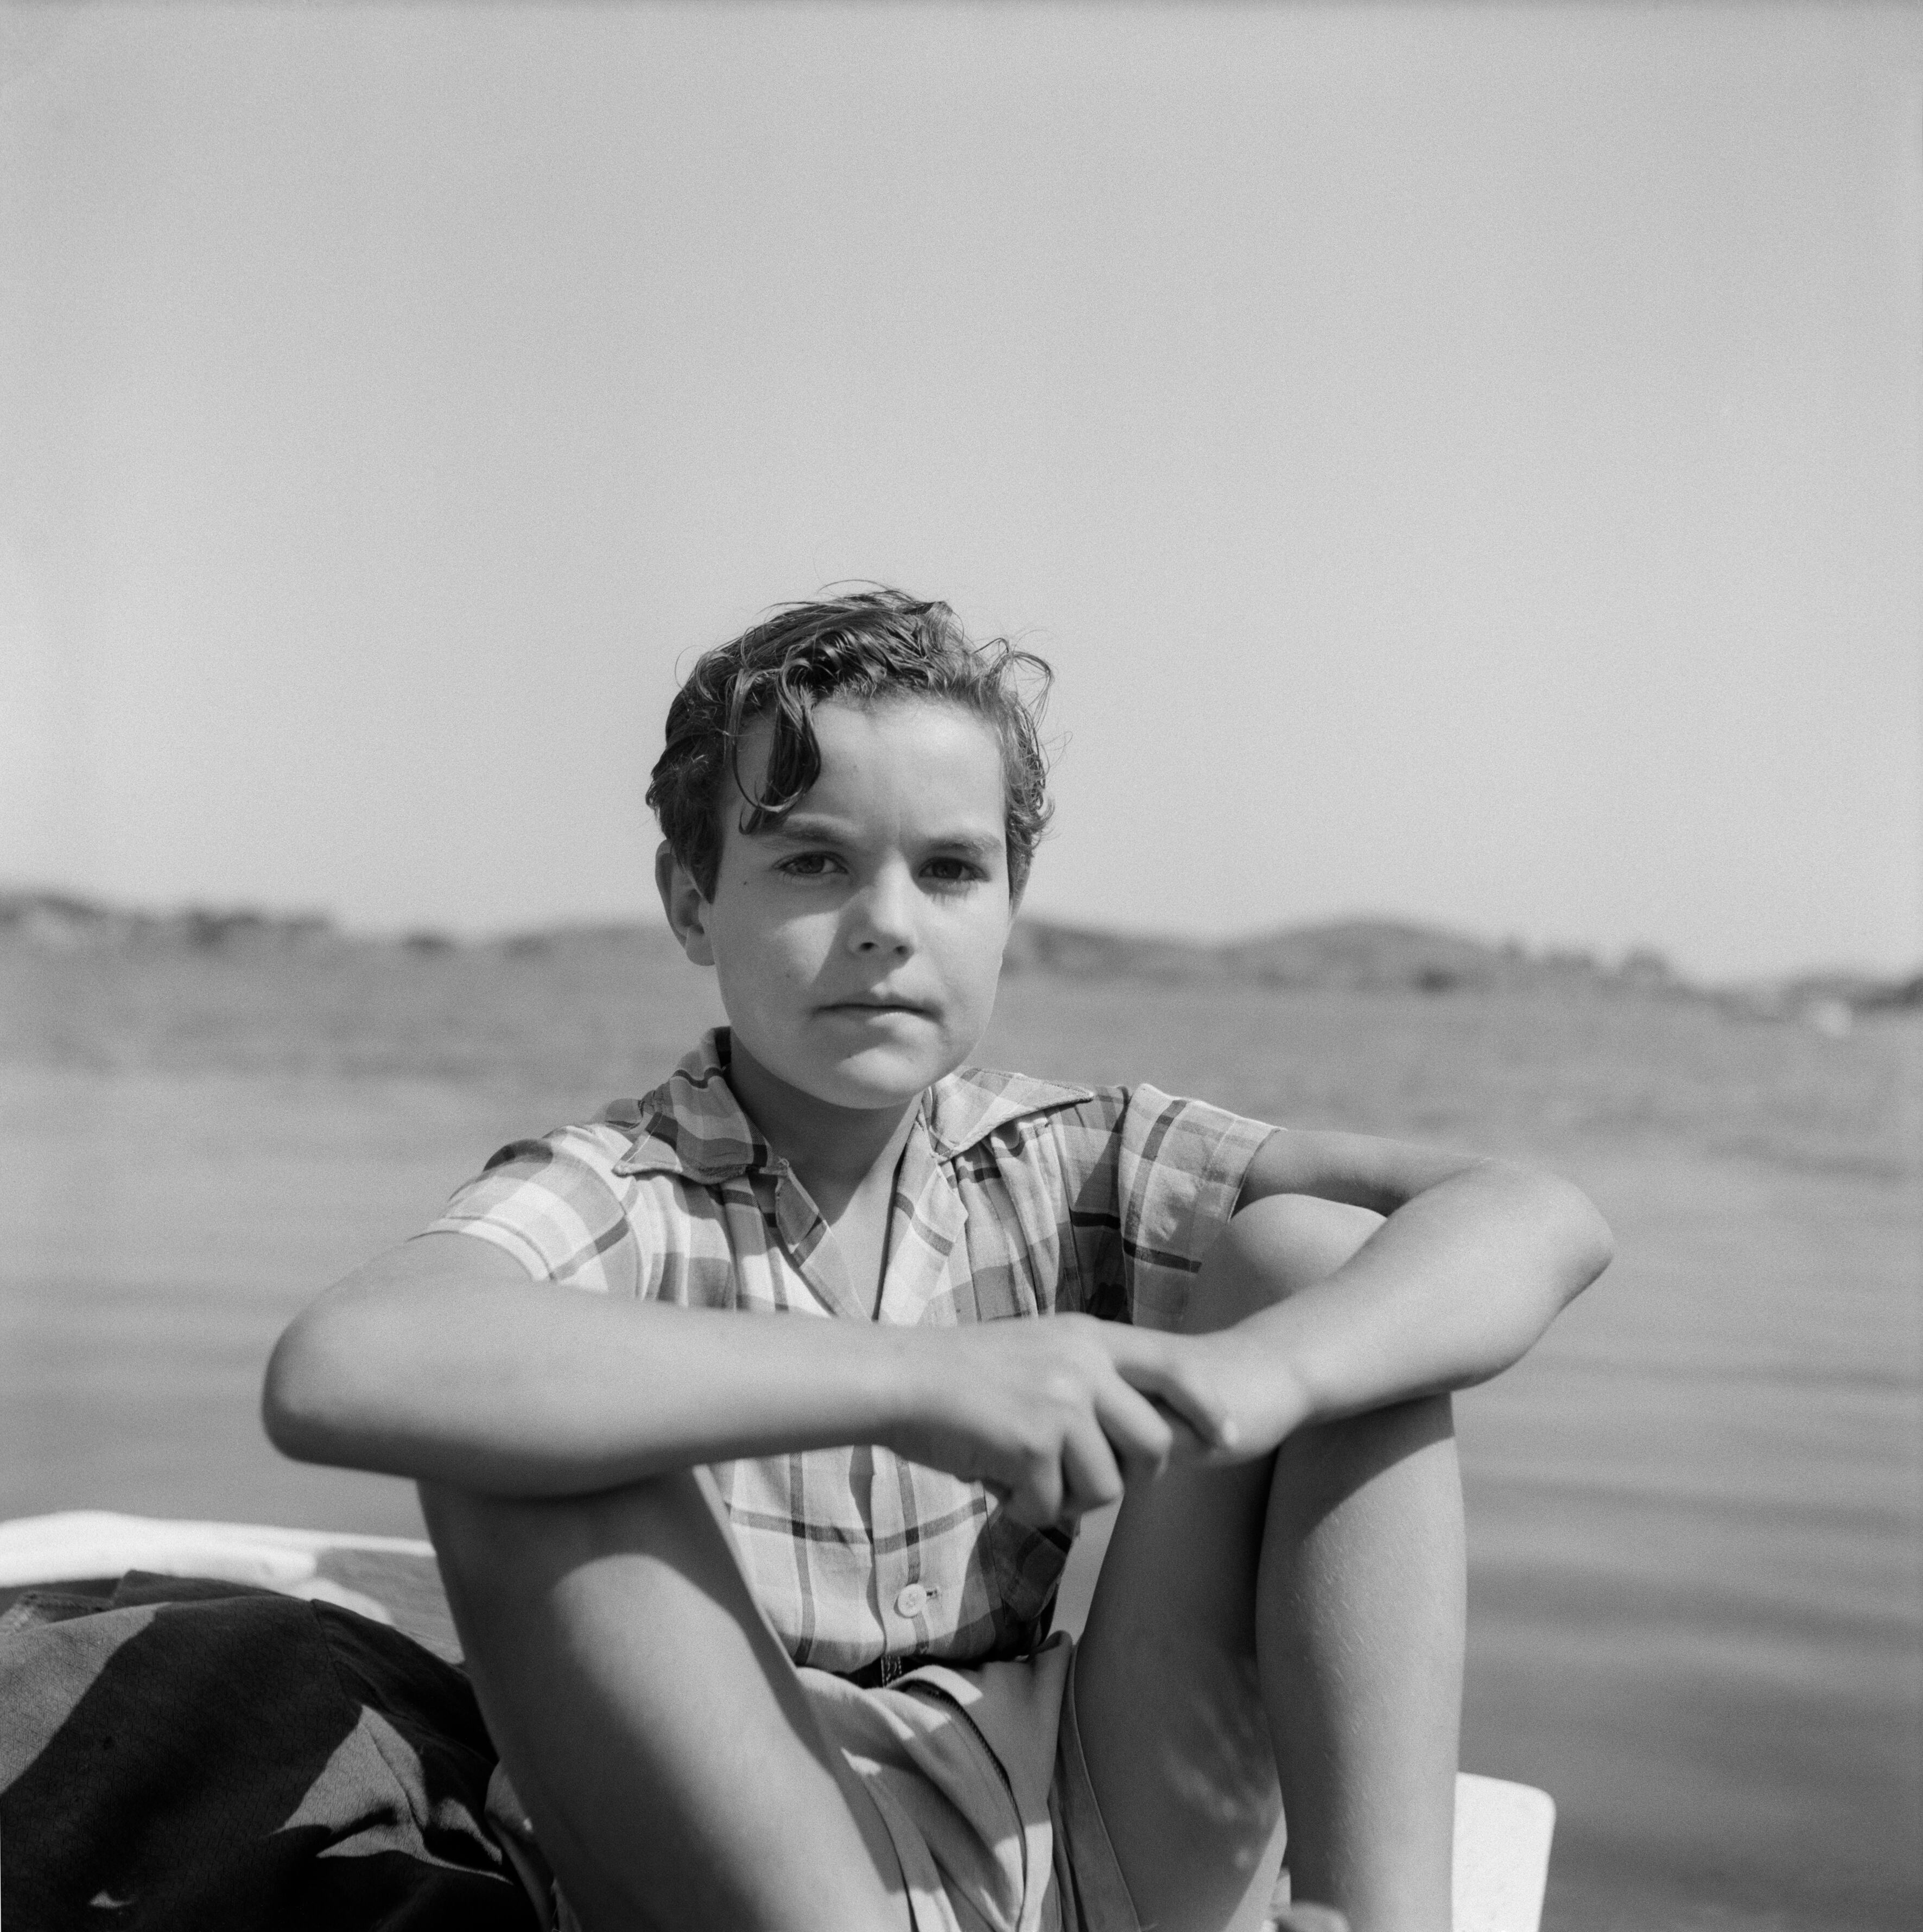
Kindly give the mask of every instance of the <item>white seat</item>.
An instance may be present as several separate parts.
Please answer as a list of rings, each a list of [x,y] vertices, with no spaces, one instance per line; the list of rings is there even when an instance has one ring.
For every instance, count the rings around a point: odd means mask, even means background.
[[[1538,1932],[1546,1879],[1556,1808],[1546,1792],[1513,1782],[1462,1772],[1457,1779],[1454,1853],[1453,1932]],[[1287,1914],[1288,1882],[1282,1874],[1270,1910],[1295,1932],[1336,1932],[1346,1924],[1340,1915],[1305,1906],[1294,1918]],[[1277,1920],[1268,1920],[1264,1932],[1274,1932]]]
[[[1548,1792],[1517,1783],[1462,1772],[1457,1779],[1455,1814],[1454,1932],[1538,1932],[1546,1887],[1556,1808]]]

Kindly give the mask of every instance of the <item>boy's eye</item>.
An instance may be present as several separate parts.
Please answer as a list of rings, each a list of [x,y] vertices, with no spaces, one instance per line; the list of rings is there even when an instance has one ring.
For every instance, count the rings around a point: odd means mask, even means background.
[[[797,878],[814,878],[825,875],[836,863],[832,855],[820,851],[796,854],[781,862],[776,869],[784,875]]]
[[[956,857],[942,857],[930,860],[924,869],[939,884],[973,883],[985,876],[980,867],[971,861]]]

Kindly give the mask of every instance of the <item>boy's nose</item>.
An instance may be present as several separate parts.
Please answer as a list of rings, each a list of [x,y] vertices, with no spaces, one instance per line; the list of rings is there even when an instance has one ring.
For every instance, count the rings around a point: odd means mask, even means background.
[[[863,955],[885,951],[904,954],[914,949],[912,891],[908,883],[885,878],[876,880],[866,890],[859,894],[850,908],[849,938],[852,950]]]

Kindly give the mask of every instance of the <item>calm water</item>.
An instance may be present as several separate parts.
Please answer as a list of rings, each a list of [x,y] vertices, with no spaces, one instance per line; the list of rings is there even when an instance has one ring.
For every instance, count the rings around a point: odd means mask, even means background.
[[[1587,1185],[1616,1226],[1622,1258],[1521,1368],[1458,1403],[1471,1511],[1473,1616],[1466,1765],[1546,1786],[1561,1807],[1547,1923],[1561,1932],[1678,1928],[1912,1928],[1923,1910],[1923,1323],[1917,1195],[1901,1132],[1916,1035],[1894,1025],[1839,1042],[1689,1010],[1532,1008],[1064,986],[1015,981],[984,1058],[1082,1078],[1144,1077],[1263,1114],[1536,1152]],[[706,1011],[700,988],[676,980],[640,1004],[627,968],[526,967],[519,986],[458,957],[280,989],[249,967],[167,986],[113,965],[8,986],[16,1028],[0,1066],[0,1129],[17,1186],[0,1197],[0,1516],[80,1505],[408,1532],[418,1521],[404,1486],[280,1464],[261,1442],[253,1414],[260,1365],[278,1326],[314,1288],[428,1217],[445,1192],[500,1139],[642,1083]]]

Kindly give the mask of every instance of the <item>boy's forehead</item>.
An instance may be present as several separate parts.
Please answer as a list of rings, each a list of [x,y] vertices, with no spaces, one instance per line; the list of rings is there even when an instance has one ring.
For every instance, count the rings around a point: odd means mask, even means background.
[[[848,778],[872,776],[891,766],[910,766],[923,777],[986,786],[998,796],[1004,785],[1000,740],[991,724],[968,706],[937,698],[911,695],[858,703],[834,695],[814,705],[811,716],[821,766],[816,788]],[[742,729],[736,766],[751,789],[757,789],[772,751],[775,728],[773,717],[764,714]]]
[[[910,695],[862,704],[832,696],[814,706],[812,718],[821,769],[814,783],[784,818],[783,827],[824,811],[852,810],[906,798],[945,818],[980,819],[997,844],[1003,842],[1006,784],[1000,738],[990,724],[968,707],[938,698]],[[774,721],[765,716],[752,722],[742,733],[734,789],[737,805],[760,791],[774,744]],[[759,836],[777,836],[778,828],[770,826]],[[738,814],[728,814],[730,830]]]

